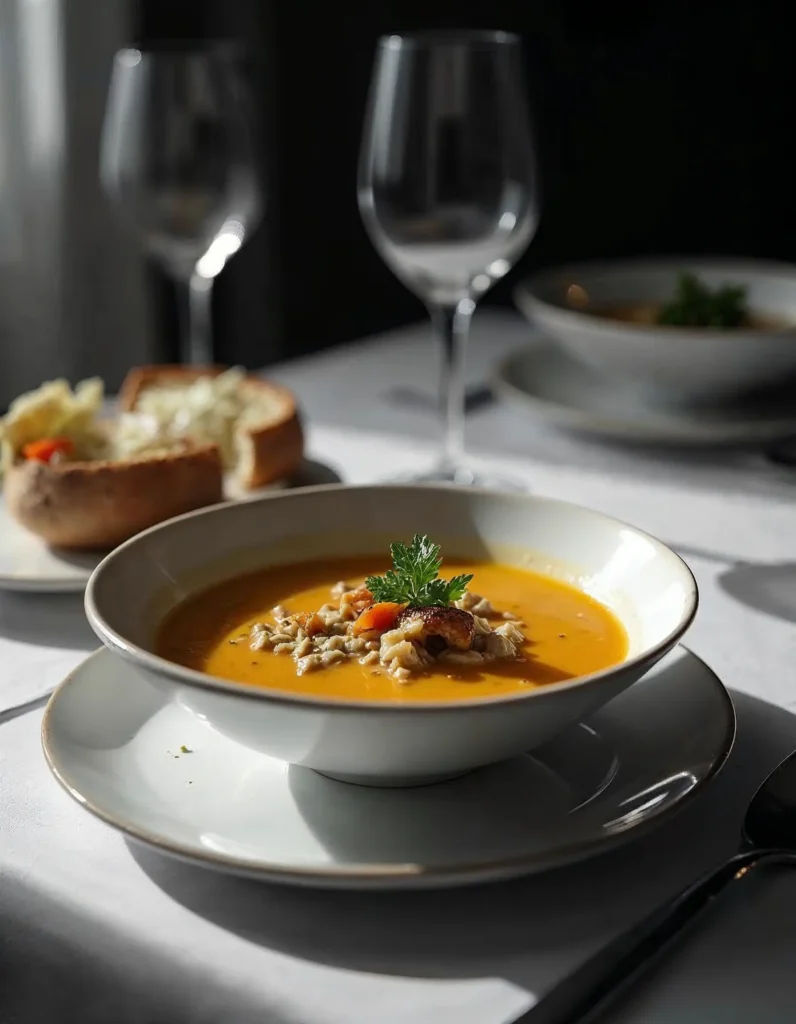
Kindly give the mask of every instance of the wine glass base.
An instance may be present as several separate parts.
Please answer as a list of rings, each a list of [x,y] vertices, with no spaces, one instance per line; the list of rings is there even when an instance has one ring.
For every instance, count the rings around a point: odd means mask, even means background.
[[[402,475],[397,478],[397,482],[434,485],[441,484],[515,492],[524,492],[529,490],[528,485],[519,478],[475,471],[466,465],[458,465],[440,464],[424,472]]]

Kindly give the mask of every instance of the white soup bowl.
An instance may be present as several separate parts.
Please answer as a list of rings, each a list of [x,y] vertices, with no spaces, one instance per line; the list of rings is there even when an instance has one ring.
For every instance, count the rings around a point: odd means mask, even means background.
[[[589,509],[545,498],[448,487],[386,486],[329,486],[301,490],[241,503],[228,503],[181,516],[142,533],[110,553],[91,576],[85,601],[88,619],[103,643],[156,687],[207,720],[208,725],[265,754],[346,781],[375,785],[411,785],[440,780],[532,749],[595,710],[636,681],[677,643],[695,616],[698,590],[691,572],[678,555],[661,542],[628,525]],[[417,531],[442,544],[443,555],[485,557],[520,565],[574,585],[609,606],[627,630],[629,648],[625,661],[590,675],[507,696],[435,703],[408,700],[394,703],[326,698],[236,684],[173,663],[154,653],[157,628],[175,605],[211,584],[256,569],[315,558],[361,554],[385,554],[390,539],[407,539]]]

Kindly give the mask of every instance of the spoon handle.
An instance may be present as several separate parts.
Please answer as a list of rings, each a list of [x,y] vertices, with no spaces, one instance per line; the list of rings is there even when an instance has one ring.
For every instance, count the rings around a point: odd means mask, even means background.
[[[751,867],[766,854],[759,850],[740,854],[714,872],[702,879],[621,935],[560,982],[533,1007],[517,1024],[586,1024],[635,981],[670,941],[676,938],[697,913],[705,907],[732,881]]]

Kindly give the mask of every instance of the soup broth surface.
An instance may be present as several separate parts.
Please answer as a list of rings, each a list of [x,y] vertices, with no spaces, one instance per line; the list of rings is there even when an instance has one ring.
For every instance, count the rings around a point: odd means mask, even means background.
[[[604,319],[647,326],[661,326],[657,321],[663,307],[660,303],[635,303],[637,304],[620,305],[598,308],[590,311],[595,315]],[[784,318],[759,313],[751,310],[748,315],[748,322],[747,329],[779,331],[796,327]],[[688,327],[687,330],[710,330],[711,328]],[[678,326],[672,326],[668,329],[678,330]]]
[[[441,574],[447,578],[460,573],[474,573],[469,589],[489,599],[495,608],[517,618],[526,637],[517,660],[495,662],[481,666],[434,664],[402,686],[382,670],[352,659],[299,676],[294,658],[269,651],[252,651],[247,637],[256,622],[274,623],[273,608],[281,605],[291,613],[313,612],[328,602],[331,588],[340,580],[361,583],[367,575],[384,573],[389,563],[375,558],[347,558],[273,567],[220,583],[178,605],[162,623],[156,643],[156,653],[175,663],[245,685],[331,698],[382,701],[454,701],[497,696],[557,683],[604,669],[625,659],[629,644],[623,627],[610,610],[575,587],[529,571],[495,563],[445,560]]]

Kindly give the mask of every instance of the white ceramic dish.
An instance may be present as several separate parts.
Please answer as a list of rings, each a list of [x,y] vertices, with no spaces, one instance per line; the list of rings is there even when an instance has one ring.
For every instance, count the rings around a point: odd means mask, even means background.
[[[87,552],[61,552],[51,548],[21,526],[11,517],[0,493],[0,589],[6,590],[59,593],[80,592],[84,590],[91,573],[101,561],[102,554]]]
[[[103,554],[92,552],[72,552],[53,549],[22,527],[10,516],[0,492],[0,590],[39,592],[83,592],[92,572],[102,560]],[[318,462],[305,460],[299,474],[293,481],[254,492],[244,492],[228,487],[229,497],[238,500],[249,500],[288,487],[294,488],[337,482],[340,478],[334,470]]]
[[[515,291],[515,303],[543,332],[563,346],[571,355],[605,375],[645,390],[648,396],[666,402],[715,402],[781,382],[786,376],[796,376],[796,267],[764,261],[674,258],[574,265],[541,272],[520,283]],[[650,326],[613,321],[593,315],[589,310],[634,303],[665,302],[674,296],[680,271],[692,272],[711,287],[727,284],[745,285],[751,310],[783,319],[794,326],[775,330],[744,329],[724,330]]]
[[[56,778],[82,806],[112,826],[155,849],[225,871],[293,884],[370,888],[436,887],[494,880],[539,871],[593,855],[634,836],[671,815],[704,786],[722,766],[731,748],[735,729],[733,706],[720,682],[700,660],[680,647],[637,684],[585,723],[573,725],[539,750],[441,785],[392,791],[350,786],[257,753],[222,734],[159,691],[140,681],[130,667],[104,650],[92,656],[71,675],[52,698],[41,730],[45,755]]]
[[[557,427],[596,437],[634,444],[686,447],[760,445],[796,435],[796,409],[793,387],[724,405],[660,408],[622,381],[612,380],[573,359],[563,350],[547,342],[540,342],[511,354],[498,365],[492,380],[493,389],[528,412]]]
[[[536,747],[629,687],[676,644],[690,624],[697,607],[697,586],[686,564],[664,544],[616,520],[581,507],[544,498],[449,487],[406,486],[334,487],[289,492],[265,500],[220,506],[183,516],[143,533],[112,552],[93,574],[86,591],[86,615],[101,640],[155,685],[235,739],[269,755],[348,781],[372,785],[411,785],[437,781]],[[612,607],[627,629],[630,647],[627,660],[606,670],[574,680],[505,697],[444,703],[403,701],[399,703],[333,700],[235,684],[175,665],[152,653],[155,630],[165,614],[189,594],[242,571],[330,555],[383,554],[390,540],[409,537],[416,532],[431,535],[450,554],[493,556],[571,581]]]

